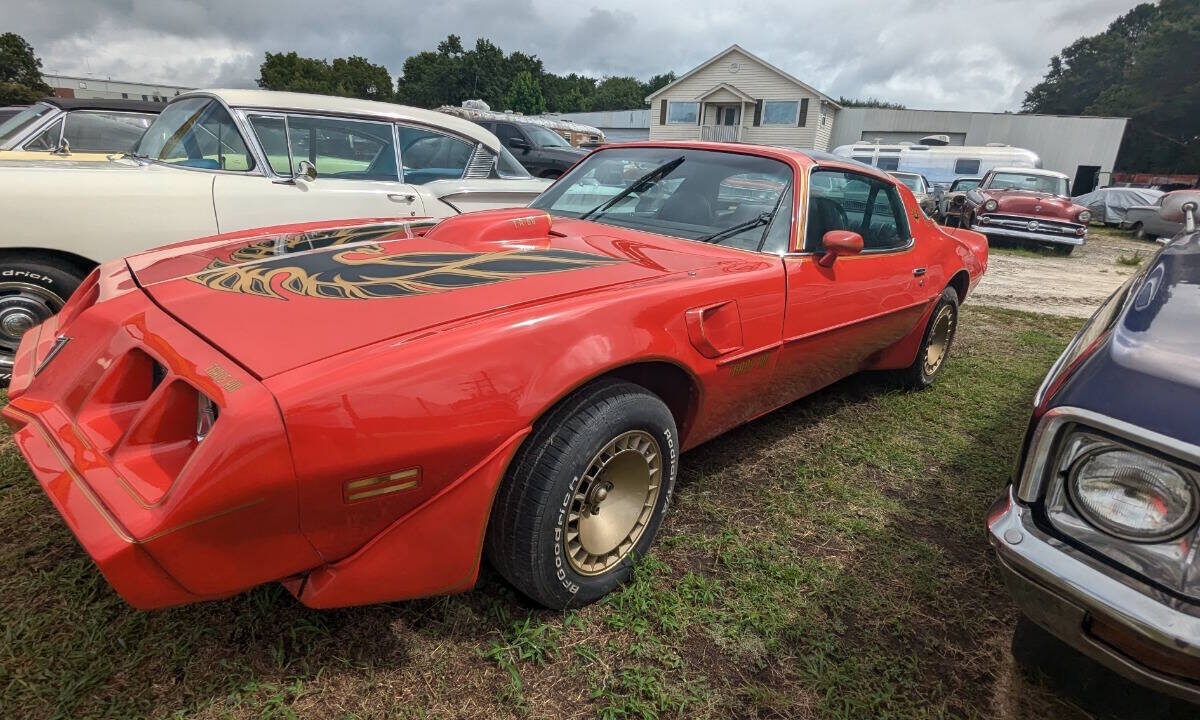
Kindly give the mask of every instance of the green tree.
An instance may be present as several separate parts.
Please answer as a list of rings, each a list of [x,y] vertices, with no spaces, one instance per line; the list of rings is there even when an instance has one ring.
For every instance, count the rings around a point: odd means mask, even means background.
[[[546,110],[546,104],[538,82],[529,70],[521,70],[515,76],[506,99],[506,109],[531,115],[543,114]]]
[[[303,57],[293,51],[286,53],[265,53],[265,59],[260,67],[259,86],[266,89],[323,94],[377,100],[391,100],[393,96],[391,76],[383,66],[373,64],[361,57],[337,58],[330,63],[323,59]]]
[[[844,107],[860,107],[875,108],[898,109],[906,109],[903,104],[886,101],[870,97],[858,99],[841,96],[838,101],[838,104]]]
[[[646,97],[676,80],[676,75],[672,70],[666,73],[653,76],[650,80],[643,84],[643,98]]]
[[[1052,58],[1045,78],[1026,93],[1022,111],[1039,113],[1124,116],[1130,118],[1116,168],[1121,170],[1200,173],[1200,86],[1195,80],[1195,68],[1200,66],[1200,4],[1194,0],[1161,0],[1157,5],[1142,3],[1114,21],[1103,33],[1079,39]]]
[[[634,77],[622,76],[605,77],[597,86],[594,94],[591,100],[590,109],[594,111],[634,109],[646,107],[644,88],[641,82]]]
[[[41,74],[41,61],[35,54],[31,45],[21,36],[11,32],[0,34],[0,105],[19,104],[28,104],[52,93],[52,89],[44,81]]]

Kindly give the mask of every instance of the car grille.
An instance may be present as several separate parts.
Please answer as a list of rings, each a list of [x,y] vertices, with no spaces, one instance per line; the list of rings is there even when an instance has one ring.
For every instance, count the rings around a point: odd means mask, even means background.
[[[1079,237],[1078,229],[1084,226],[1080,224],[1042,218],[1000,214],[986,214],[987,226],[1026,232],[1032,232],[1050,236]]]

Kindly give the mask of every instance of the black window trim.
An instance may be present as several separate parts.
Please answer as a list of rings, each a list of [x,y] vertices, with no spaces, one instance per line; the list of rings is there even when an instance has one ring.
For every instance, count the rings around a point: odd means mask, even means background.
[[[831,166],[812,165],[808,168],[805,183],[806,194],[802,208],[804,215],[803,219],[799,226],[798,238],[802,248],[807,239],[807,225],[809,217],[808,208],[808,201],[811,195],[812,185],[812,176],[813,172],[829,171],[856,174],[880,182],[895,185],[896,181],[888,180],[868,173],[846,168]],[[894,248],[864,249],[858,254],[863,255],[874,255],[907,252],[915,246],[915,238],[902,197],[897,191],[896,195],[904,211],[901,216],[904,223],[904,228],[908,237],[905,245]],[[803,249],[799,251],[786,253],[786,256],[816,256],[825,254],[819,251]]]

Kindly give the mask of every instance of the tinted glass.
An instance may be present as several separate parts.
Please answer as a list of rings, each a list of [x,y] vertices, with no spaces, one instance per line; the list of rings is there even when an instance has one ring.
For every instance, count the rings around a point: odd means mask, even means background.
[[[501,146],[497,164],[497,172],[500,177],[505,178],[528,178],[532,176],[507,149]]]
[[[494,132],[504,145],[509,145],[513,139],[524,140],[519,130],[512,123],[496,123]]]
[[[145,132],[138,144],[136,152],[151,159],[170,164],[196,168],[233,171],[246,171],[254,168],[254,163],[236,126],[227,111],[216,101],[201,96],[170,103]]]
[[[37,103],[21,111],[1,124],[0,125],[0,143],[6,142],[28,128],[34,123],[55,110],[53,106],[43,103]]]
[[[305,159],[315,166],[320,178],[392,181],[399,180],[391,124],[345,119],[289,115],[287,119],[287,131],[293,164]]]
[[[954,172],[957,175],[972,175],[979,172],[981,161],[978,159],[965,159],[961,158],[956,160]]]
[[[24,144],[23,149],[33,151],[50,151],[57,148],[61,138],[62,120],[53,123]]]
[[[662,178],[620,200],[602,212],[593,212],[589,219],[596,222],[688,239],[698,239],[753,220],[766,213],[771,218],[792,185],[792,170],[785,164],[773,159],[741,154],[673,148],[615,148],[594,152],[530,205],[558,216],[578,217],[612,200],[646,174],[683,157],[683,161]],[[755,250],[766,247],[768,230],[776,227],[760,224],[718,241],[721,244]],[[786,246],[786,221],[776,231],[784,234],[771,240]]]
[[[68,114],[63,136],[72,152],[125,153],[133,149],[152,122],[155,116],[150,114],[130,113],[110,113],[94,111],[76,111]]]
[[[475,146],[463,140],[436,132],[404,126],[400,126],[399,130],[401,157],[404,169],[404,182],[420,184],[443,179],[458,179],[462,177]]]
[[[899,161],[899,156],[882,156],[877,159],[876,165],[879,169],[887,171],[898,169]]]
[[[570,143],[556,133],[546,128],[538,126],[527,126],[526,131],[533,139],[538,146],[545,147],[560,147],[571,148]]]
[[[845,171],[817,170],[813,173],[807,211],[805,249],[821,253],[824,249],[822,240],[825,233],[834,230],[847,230],[859,233],[864,238],[864,250],[885,250],[906,246],[910,237],[903,204],[894,185],[878,179]]]

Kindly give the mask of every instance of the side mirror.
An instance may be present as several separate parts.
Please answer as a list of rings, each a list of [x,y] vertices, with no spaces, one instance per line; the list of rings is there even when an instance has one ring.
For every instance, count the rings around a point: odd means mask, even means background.
[[[297,165],[296,171],[292,177],[296,180],[302,180],[307,182],[311,182],[316,180],[318,176],[316,166],[307,160],[301,160]]]
[[[57,146],[50,151],[50,155],[67,156],[71,154],[70,146],[68,140],[64,137]]]
[[[825,253],[818,260],[818,265],[826,268],[831,267],[838,256],[858,254],[862,252],[864,244],[862,236],[856,232],[841,230],[827,231],[821,239],[825,248]]]
[[[507,142],[508,147],[514,150],[522,150],[520,151],[528,152],[531,148],[530,144],[523,139],[517,138],[510,138]]]
[[[1184,224],[1186,232],[1194,232],[1197,222],[1200,217],[1200,190],[1181,190],[1168,193],[1162,196],[1161,207],[1158,211],[1159,217],[1168,222],[1179,222]]]

